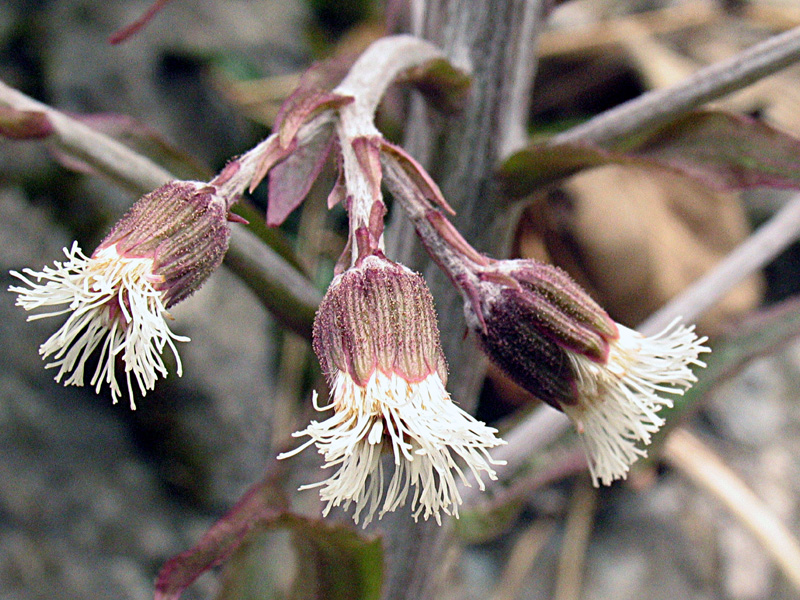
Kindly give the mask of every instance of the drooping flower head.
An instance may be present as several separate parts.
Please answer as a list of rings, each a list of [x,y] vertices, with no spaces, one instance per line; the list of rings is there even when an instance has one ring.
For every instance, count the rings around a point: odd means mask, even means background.
[[[590,472],[595,485],[626,477],[631,464],[647,453],[643,448],[665,422],[657,413],[665,406],[672,406],[671,396],[681,394],[697,380],[691,366],[706,366],[697,357],[709,350],[691,328],[673,322],[658,335],[648,338],[613,321],[603,309],[564,272],[556,267],[531,260],[493,261],[480,269],[478,288],[465,305],[466,316],[484,351],[503,371],[524,388],[569,416],[577,428],[587,453]]]
[[[463,465],[470,469],[483,490],[482,473],[493,479],[495,475],[487,449],[503,443],[492,429],[455,406],[446,390],[446,365],[441,349],[432,298],[423,279],[405,267],[373,254],[335,278],[320,306],[314,325],[314,347],[331,388],[331,404],[319,407],[315,394],[313,403],[318,411],[333,410],[333,415],[321,422],[315,421],[294,436],[309,436],[308,442],[278,458],[290,457],[314,443],[325,460],[324,468],[336,470],[329,478],[301,489],[319,487],[325,515],[334,506],[356,504],[354,519],[358,522],[363,511],[365,524],[405,504],[409,497],[414,517],[441,519],[441,513],[457,515],[461,499],[456,485],[459,478],[467,485]],[[390,454],[389,467],[381,457]]]
[[[26,310],[51,309],[30,316],[29,320],[68,315],[60,329],[41,345],[39,351],[43,358],[52,360],[45,367],[57,369],[55,379],[65,385],[84,385],[87,360],[97,352],[98,360],[89,382],[99,392],[105,383],[109,387],[115,404],[122,394],[116,373],[118,360],[123,363],[131,408],[135,409],[134,386],[144,395],[153,388],[158,377],[168,375],[162,355],[168,345],[177,362],[177,373],[181,375],[181,364],[174,342],[189,340],[173,333],[167,323],[167,309],[196,291],[222,260],[228,245],[227,207],[217,199],[215,188],[204,183],[180,181],[169,183],[142,197],[117,224],[88,258],[76,243],[64,250],[67,260],[38,271],[26,269],[10,272],[26,286],[10,286],[9,291],[18,294],[16,304]]]

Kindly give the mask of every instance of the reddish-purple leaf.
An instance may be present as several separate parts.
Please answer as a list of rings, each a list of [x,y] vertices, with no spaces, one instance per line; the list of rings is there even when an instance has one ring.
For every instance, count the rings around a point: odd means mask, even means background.
[[[0,135],[16,140],[39,139],[47,137],[53,133],[53,128],[52,124],[44,112],[36,111],[27,111],[15,109],[7,106],[0,106]]]
[[[341,154],[338,150],[335,152],[337,168],[337,177],[333,187],[327,199],[327,205],[328,209],[332,209],[336,205],[345,200],[347,193]]]
[[[281,147],[287,147],[296,136],[301,126],[308,121],[315,115],[325,110],[338,108],[352,102],[354,97],[334,93],[319,89],[305,90],[297,89],[282,105],[276,118],[275,129],[278,133]]]
[[[363,539],[350,525],[325,523],[321,520],[284,513],[271,522],[261,523],[248,534],[246,540],[225,566],[222,577],[222,585],[218,598],[261,598],[290,597],[296,600],[380,600],[383,579],[383,551],[381,539]],[[276,551],[274,542],[285,538],[273,536],[276,528],[291,531],[291,546],[284,545]],[[294,564],[296,576],[276,595],[277,582],[286,579],[286,564]]]
[[[380,161],[380,136],[363,136],[352,139],[352,146],[358,163],[369,183],[373,201],[379,200],[381,196],[380,192],[382,177],[382,171]]]
[[[259,524],[274,522],[285,510],[285,501],[277,489],[276,483],[272,477],[268,477],[247,491],[235,506],[209,529],[196,546],[170,559],[162,568],[156,580],[155,593],[155,600],[177,600],[185,589],[207,570],[224,562],[240,545],[248,532]]]
[[[296,149],[297,143],[296,139],[286,148],[281,147],[278,137],[274,135],[268,142],[259,159],[259,161],[249,186],[249,193],[253,192],[272,168],[279,162],[283,160],[288,156]]]
[[[108,42],[113,45],[121,43],[144,28],[162,8],[166,5],[169,0],[155,0],[153,3],[141,17],[129,25],[122,28],[117,31],[108,38]]]
[[[287,556],[286,560],[297,564],[298,575],[293,583],[294,598],[322,600],[379,600],[383,578],[383,549],[380,539],[365,539],[354,532],[352,526],[327,524],[320,519],[301,516],[288,511],[277,480],[280,474],[273,472],[264,480],[249,489],[237,504],[208,530],[196,546],[169,560],[163,567],[156,580],[155,600],[178,600],[185,589],[209,569],[225,563],[222,597],[239,588],[253,589],[263,582],[266,565],[259,570],[258,581],[249,580],[253,571],[245,566],[249,563],[265,561],[262,544],[257,543],[273,529],[280,528],[290,530],[294,556]]]
[[[381,149],[387,154],[396,160],[398,165],[403,169],[417,187],[420,193],[427,199],[440,207],[451,215],[455,214],[455,212],[445,199],[439,187],[422,166],[409,154],[402,148],[382,139],[382,144]]]
[[[271,226],[280,225],[304,200],[323,167],[332,147],[334,139],[332,122],[326,122],[315,130],[307,140],[301,142],[295,150],[284,160],[271,169],[269,173],[269,195],[267,215],[267,224]]]
[[[500,168],[499,175],[508,195],[520,198],[547,184],[586,168],[608,164],[624,164],[668,169],[691,177],[719,190],[746,189],[761,186],[800,189],[800,140],[755,119],[716,111],[698,111],[689,113],[670,123],[613,146],[603,146],[585,143],[555,144],[533,144],[509,157]]]

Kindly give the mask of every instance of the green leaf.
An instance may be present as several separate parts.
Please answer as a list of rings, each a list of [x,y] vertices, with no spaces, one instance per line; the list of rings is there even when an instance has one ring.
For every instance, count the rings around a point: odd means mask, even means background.
[[[603,145],[587,143],[534,143],[509,157],[500,167],[499,176],[507,194],[513,197],[524,196],[548,184],[587,168],[610,164],[640,166],[667,169],[691,177],[719,190],[747,189],[760,186],[800,189],[800,140],[754,119],[717,111],[695,111],[684,115],[670,123],[615,144]]]
[[[279,473],[275,472],[247,491],[239,502],[212,526],[194,547],[169,560],[162,569],[156,581],[155,600],[178,600],[185,589],[201,575],[215,566],[224,565],[219,600],[379,600],[383,583],[384,559],[382,543],[379,538],[363,538],[349,525],[327,523],[320,519],[298,515],[288,510],[278,484]]]
[[[349,525],[328,524],[321,520],[285,513],[271,522],[265,522],[253,529],[225,566],[222,587],[216,600],[379,600],[383,581],[383,549],[380,539],[363,539]]]

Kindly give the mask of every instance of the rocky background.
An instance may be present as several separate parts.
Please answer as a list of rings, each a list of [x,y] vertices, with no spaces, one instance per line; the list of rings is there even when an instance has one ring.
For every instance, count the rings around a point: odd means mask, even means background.
[[[190,546],[259,477],[276,451],[272,433],[278,419],[266,399],[283,395],[286,356],[306,356],[302,345],[283,336],[264,309],[236,278],[222,268],[198,294],[174,310],[177,332],[193,338],[182,349],[185,377],[172,377],[139,402],[136,412],[86,388],[62,388],[43,367],[36,348],[54,329],[48,321],[26,322],[11,293],[0,294],[0,600],[98,599],[143,600],[152,597],[154,577],[165,560]],[[224,82],[234,78],[282,76],[303,69],[345,26],[365,14],[360,2],[345,2],[331,12],[327,3],[298,0],[173,0],[143,32],[120,46],[108,46],[107,36],[144,13],[150,2],[110,0],[7,0],[0,5],[0,80],[67,112],[128,114],[212,171],[265,135],[268,115],[233,100]],[[494,539],[466,546],[442,562],[452,576],[449,598],[723,599],[756,600],[797,598],[796,592],[755,541],[734,518],[675,471],[666,470],[597,492],[586,489],[584,476],[535,492],[512,527]],[[620,240],[616,222],[606,230],[585,215],[612,200],[596,197],[592,189],[620,189],[641,175],[599,173],[573,180],[533,209],[552,216],[548,232],[521,223],[518,241],[520,255],[543,256],[543,234],[567,233],[595,258],[581,280],[608,303],[615,317],[635,325],[644,306],[656,306],[741,241],[749,227],[768,216],[786,199],[780,193],[709,199],[673,183],[638,184],[613,212],[638,211],[649,228],[663,209],[698,247],[683,253],[648,229],[631,229],[634,251],[654,258],[645,266],[647,295],[634,304],[623,284],[638,278],[604,264],[610,238]],[[729,464],[794,532],[800,531],[800,403],[800,345],[760,359],[715,394],[690,427]],[[65,170],[41,143],[0,140],[0,282],[4,291],[14,281],[7,271],[52,263],[73,238],[90,250],[134,197],[105,180]],[[582,117],[645,90],[654,67],[633,60],[623,44],[613,44],[598,54],[580,48],[553,53],[543,62],[534,109],[534,122]],[[709,334],[719,333],[765,299],[772,302],[796,292],[800,265],[796,248],[771,265],[765,280],[746,283],[703,325]],[[714,19],[674,31],[659,48],[701,63],[716,57],[735,31],[743,45],[768,33],[767,25],[746,16],[722,25]],[[737,108],[763,113],[797,134],[795,95],[776,93],[773,86]],[[482,411],[498,415],[528,401],[498,380],[487,387]],[[183,598],[214,598],[217,581],[206,575]],[[574,24],[573,3],[564,3],[552,25]],[[623,2],[613,18],[625,18],[625,11],[672,3]],[[708,208],[694,222],[675,206]],[[797,95],[796,72],[780,81]],[[550,256],[568,262],[559,245],[549,245]],[[586,562],[576,583],[567,566]]]

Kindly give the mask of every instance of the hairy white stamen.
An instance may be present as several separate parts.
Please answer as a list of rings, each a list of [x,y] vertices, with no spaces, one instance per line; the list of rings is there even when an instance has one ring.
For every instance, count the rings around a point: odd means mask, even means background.
[[[64,248],[67,262],[56,261],[54,267],[45,266],[39,273],[30,269],[10,272],[28,287],[10,286],[9,291],[19,294],[15,303],[28,311],[48,307],[64,307],[57,310],[28,316],[28,321],[68,314],[68,318],[58,331],[40,346],[39,353],[44,358],[53,357],[46,367],[58,369],[54,379],[67,385],[84,385],[86,361],[99,347],[99,360],[89,382],[97,392],[107,383],[115,404],[122,395],[116,374],[116,360],[119,356],[123,362],[131,409],[135,409],[133,380],[142,395],[153,388],[158,377],[168,375],[162,356],[165,346],[169,346],[176,359],[178,376],[182,374],[182,366],[174,341],[186,342],[189,338],[173,334],[164,319],[169,316],[163,304],[163,292],[154,289],[153,261],[149,258],[130,258],[118,255],[115,245],[104,248],[91,257],[85,256],[75,241],[70,249]]]
[[[587,453],[590,471],[594,485],[607,485],[617,479],[626,478],[631,464],[648,453],[640,446],[650,444],[653,435],[663,426],[664,421],[658,414],[662,407],[672,407],[672,400],[662,394],[681,395],[697,380],[690,366],[706,366],[698,358],[699,354],[710,350],[703,345],[707,338],[698,338],[693,327],[680,326],[676,319],[659,334],[649,338],[618,324],[619,339],[612,343],[606,364],[599,364],[582,355],[572,352],[568,353],[577,377],[578,401],[577,405],[563,405],[564,411],[575,423]]]
[[[411,503],[414,518],[432,516],[441,524],[441,513],[457,515],[461,499],[457,485],[457,478],[469,486],[463,470],[456,460],[458,456],[474,475],[480,489],[484,489],[481,473],[492,479],[497,478],[492,465],[503,464],[489,457],[488,449],[505,443],[495,436],[496,430],[475,419],[453,403],[438,374],[434,372],[419,382],[410,382],[396,374],[387,375],[376,369],[365,386],[359,386],[346,372],[337,372],[332,392],[333,417],[321,422],[313,421],[305,430],[295,433],[294,437],[309,436],[309,441],[294,450],[280,455],[279,460],[295,455],[313,443],[326,460],[323,468],[336,468],[336,472],[326,480],[300,487],[306,489],[319,487],[321,500],[326,503],[323,514],[327,515],[332,507],[341,505],[346,509],[352,501],[357,506],[353,517],[358,524],[363,512],[365,527],[377,514],[379,518],[405,504],[412,490]],[[391,466],[386,466],[380,457],[384,453],[392,455]]]

